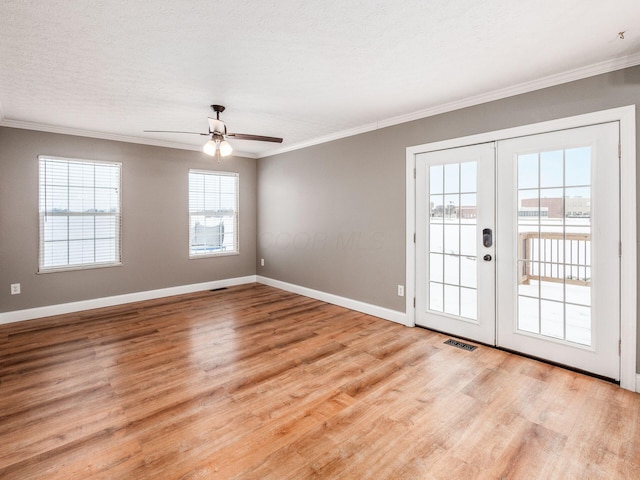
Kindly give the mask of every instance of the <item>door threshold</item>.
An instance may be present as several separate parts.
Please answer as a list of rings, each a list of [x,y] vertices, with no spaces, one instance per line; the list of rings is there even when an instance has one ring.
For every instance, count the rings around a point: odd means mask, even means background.
[[[557,367],[587,376],[620,386],[620,381],[612,378],[600,375],[574,367],[549,360],[520,352],[506,348],[477,341],[470,338],[453,335],[449,333],[418,325],[416,327],[444,335],[452,338],[469,342],[475,345],[480,345],[502,351],[519,356]]]
[[[567,365],[531,355],[502,347],[496,346],[494,348],[505,352],[534,360],[557,367],[601,380],[618,385],[620,385],[620,381],[613,378],[604,376]]]

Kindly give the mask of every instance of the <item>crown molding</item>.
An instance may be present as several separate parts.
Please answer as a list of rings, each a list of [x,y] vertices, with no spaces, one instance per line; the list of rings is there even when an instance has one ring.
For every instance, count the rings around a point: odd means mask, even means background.
[[[0,104],[0,127],[5,127],[22,129],[52,133],[77,136],[139,144],[169,148],[201,152],[201,147],[187,144],[130,136],[67,127],[5,119],[2,117],[2,110]],[[257,158],[257,155],[253,153],[234,151],[233,156],[238,157],[253,158]]]
[[[604,61],[587,66],[548,76],[535,80],[450,102],[414,112],[394,117],[359,127],[338,132],[306,141],[293,144],[286,147],[270,150],[260,154],[257,158],[263,158],[304,148],[376,130],[473,106],[570,82],[634,66],[640,65],[640,53],[632,55]]]
[[[257,159],[297,150],[388,127],[497,100],[602,74],[634,66],[640,65],[640,53],[632,55],[604,61],[587,66],[548,76],[535,80],[454,101],[357,127],[337,132],[301,142],[259,153],[235,151],[233,156]],[[200,151],[200,147],[194,145],[95,131],[6,119],[0,103],[0,126],[101,139],[194,151]]]

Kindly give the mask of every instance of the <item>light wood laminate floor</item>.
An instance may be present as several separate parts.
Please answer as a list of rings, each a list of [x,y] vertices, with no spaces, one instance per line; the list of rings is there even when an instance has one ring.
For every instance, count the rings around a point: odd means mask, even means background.
[[[410,328],[256,283],[213,292],[203,292],[0,326],[0,478],[7,479],[277,479],[640,479],[640,396],[597,379],[482,346],[472,353],[442,344],[448,337],[419,328]]]

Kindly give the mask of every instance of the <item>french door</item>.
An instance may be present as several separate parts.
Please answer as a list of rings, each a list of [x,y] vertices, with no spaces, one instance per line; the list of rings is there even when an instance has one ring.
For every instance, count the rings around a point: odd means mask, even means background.
[[[455,335],[517,351],[615,379],[620,377],[619,347],[620,329],[618,124],[614,122],[416,155],[416,324]]]
[[[619,198],[618,123],[609,123],[498,142],[498,238],[500,258],[505,260],[498,263],[498,344],[503,347],[579,368],[611,378],[619,378],[620,303],[619,266]]]
[[[416,324],[490,344],[495,344],[495,271],[493,259],[495,250],[493,243],[495,208],[494,143],[478,145],[420,154],[416,156],[416,190],[417,196],[416,215],[419,220],[416,225],[416,258],[417,264],[416,293]]]

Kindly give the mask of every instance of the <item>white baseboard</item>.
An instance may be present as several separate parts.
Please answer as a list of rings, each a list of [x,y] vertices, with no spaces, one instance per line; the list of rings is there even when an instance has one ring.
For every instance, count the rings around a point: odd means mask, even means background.
[[[71,313],[91,309],[111,306],[177,295],[212,289],[228,287],[250,283],[255,283],[257,280],[255,275],[240,277],[166,288],[120,295],[87,300],[68,303],[0,313],[0,324],[10,323],[56,315]]]
[[[640,374],[636,374],[636,392],[640,393]]]
[[[247,276],[166,288],[68,303],[0,313],[0,324],[4,324],[98,308],[154,299],[200,291],[234,286],[257,282],[287,291],[374,316],[407,326],[414,326],[408,321],[405,313],[328,293],[288,283],[262,276],[251,275]],[[640,373],[637,373],[635,391],[640,393]]]
[[[257,275],[257,282],[270,286],[294,293],[305,296],[367,314],[407,326],[413,326],[413,324],[409,324],[405,313],[370,304],[344,297],[308,288]]]
[[[284,282],[266,277],[252,275],[248,276],[173,287],[80,301],[0,313],[0,324],[4,324],[40,318],[129,303],[218,288],[228,287],[257,282],[277,288],[357,311],[408,326],[407,317],[405,313],[328,293]]]

